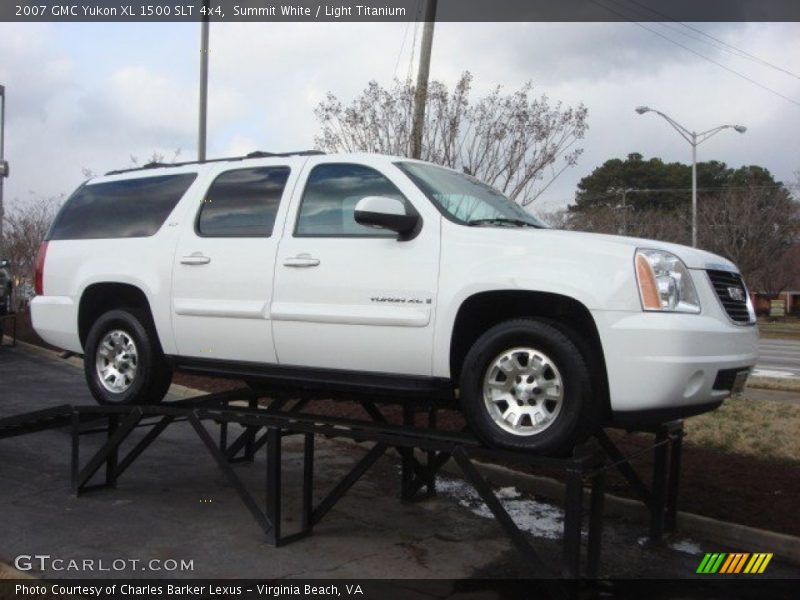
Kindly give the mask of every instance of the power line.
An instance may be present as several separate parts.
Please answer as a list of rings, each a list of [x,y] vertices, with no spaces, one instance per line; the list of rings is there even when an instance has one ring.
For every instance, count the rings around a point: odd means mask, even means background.
[[[628,16],[608,6],[602,4],[597,0],[591,0],[592,2],[621,17],[627,21],[658,36],[671,43],[682,48],[703,59],[729,72],[734,75],[775,95],[795,105],[800,106],[799,102],[747,76],[683,44],[672,39],[660,32],[628,17]]]
[[[397,73],[405,45],[409,29],[411,25],[411,21],[408,21],[406,24],[397,58],[393,73],[393,79],[397,78]]]
[[[675,22],[679,25],[709,38],[714,41],[707,40],[662,22],[658,22],[661,26],[680,35],[697,42],[709,45],[716,50],[723,52],[740,59],[748,60],[779,71],[787,75],[800,80],[800,76],[779,66],[773,64],[747,52],[705,33],[701,30],[680,22]]]
[[[675,20],[668,15],[651,7],[642,4],[636,0],[627,0],[627,1],[670,21],[680,25],[710,39],[727,48],[735,54],[743,58],[747,58],[763,65],[774,69],[797,79],[800,79],[800,75],[774,64],[740,48],[716,37],[698,28],[683,22]],[[702,41],[697,38],[690,38]],[[683,35],[688,35],[680,32]],[[719,48],[724,50],[726,48]]]
[[[697,28],[685,23],[680,24],[691,30],[693,30],[711,39],[740,52],[745,56],[757,62],[793,77],[800,80],[800,75],[799,75],[784,68],[769,62],[744,50],[742,50],[715,37]]]

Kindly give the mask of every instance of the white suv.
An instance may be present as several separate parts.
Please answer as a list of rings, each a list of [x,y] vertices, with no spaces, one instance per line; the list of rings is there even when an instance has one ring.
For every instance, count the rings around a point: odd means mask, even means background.
[[[756,359],[757,331],[749,296],[735,265],[707,252],[662,242],[550,229],[492,188],[467,175],[419,161],[378,155],[325,155],[307,152],[288,155],[257,153],[248,157],[114,172],[84,183],[65,203],[40,251],[32,311],[35,330],[49,343],[85,355],[85,376],[97,402],[119,404],[159,402],[168,389],[173,369],[241,379],[254,384],[350,393],[457,398],[475,432],[491,445],[547,452],[563,452],[598,426],[651,424],[712,410],[742,385]]]

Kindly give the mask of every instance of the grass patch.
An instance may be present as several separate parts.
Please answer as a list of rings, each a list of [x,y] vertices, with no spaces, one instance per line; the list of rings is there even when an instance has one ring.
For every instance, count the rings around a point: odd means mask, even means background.
[[[685,427],[689,441],[696,445],[709,447],[723,452],[747,455],[768,459],[775,459],[800,464],[800,406],[783,402],[761,401],[751,401],[742,396],[728,399],[718,410],[685,420]]]
[[[785,320],[780,320],[770,321],[766,319],[759,319],[758,325],[760,336],[767,339],[781,339],[800,340],[800,320],[790,317]]]

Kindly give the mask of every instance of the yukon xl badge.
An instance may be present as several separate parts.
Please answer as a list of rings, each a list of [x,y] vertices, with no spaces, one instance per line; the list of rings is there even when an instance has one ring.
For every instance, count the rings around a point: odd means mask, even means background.
[[[736,301],[741,302],[745,301],[744,292],[741,288],[737,287],[727,287],[727,291],[730,298]]]
[[[407,304],[424,304],[431,305],[433,300],[429,298],[424,300],[417,298],[394,297],[388,296],[371,296],[371,302],[380,303]]]

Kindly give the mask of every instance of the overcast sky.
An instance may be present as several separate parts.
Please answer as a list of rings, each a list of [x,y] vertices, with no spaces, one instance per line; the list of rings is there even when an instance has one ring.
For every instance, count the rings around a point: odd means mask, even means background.
[[[511,92],[530,79],[538,92],[570,106],[582,102],[588,107],[589,130],[581,145],[585,150],[577,166],[567,170],[534,206],[545,211],[571,201],[577,181],[606,160],[633,152],[689,163],[691,147],[655,115],[636,116],[633,109],[642,103],[660,109],[692,129],[702,130],[727,122],[747,125],[745,136],[727,130],[700,147],[699,160],[717,159],[734,166],[760,163],[785,182],[795,182],[800,164],[800,106],[767,91],[633,23],[556,24],[544,23],[444,23],[436,25],[431,76],[452,84],[465,69],[474,72],[474,98],[499,83]],[[8,87],[6,154],[12,169],[5,193],[6,203],[71,192],[83,179],[83,167],[99,173],[129,165],[131,154],[144,159],[155,151],[168,155],[180,147],[183,159],[194,159],[196,148],[199,24],[17,24],[1,23],[0,28],[0,83]],[[414,25],[337,23],[301,24],[212,24],[209,119],[209,157],[240,154],[256,149],[282,151],[311,148],[318,128],[312,110],[328,91],[348,101],[374,79],[384,84],[409,73]],[[694,26],[739,49],[796,74],[800,73],[800,24],[705,24]],[[648,23],[648,27],[800,103],[800,79],[720,49],[720,45],[680,25]]]

